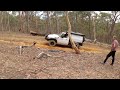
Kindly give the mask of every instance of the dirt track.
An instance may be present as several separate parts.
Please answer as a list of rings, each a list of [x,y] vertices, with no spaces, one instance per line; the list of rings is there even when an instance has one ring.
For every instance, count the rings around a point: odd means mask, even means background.
[[[75,54],[74,50],[71,49],[66,47],[58,47],[60,46],[54,47],[50,47],[47,45],[42,43],[47,43],[45,42],[44,42],[44,38],[30,36],[25,34],[21,35],[2,34],[0,38],[0,63],[0,78],[3,79],[50,79],[48,78],[57,79],[83,79],[107,79],[111,78],[110,79],[114,78],[119,79],[120,77],[120,55],[119,51],[116,55],[116,60],[114,66],[110,66],[111,59],[109,59],[107,63],[104,65],[101,64],[101,63],[104,59],[106,55],[109,51],[109,49],[101,48],[96,45],[95,47],[95,45],[85,44],[84,47],[81,47],[81,54]],[[41,52],[43,52],[42,51],[51,55],[56,56],[62,56],[59,58],[51,57],[39,59],[32,59]],[[37,41],[39,43],[35,46],[37,47],[32,47],[24,48],[23,51],[22,55],[19,55],[19,45],[23,45],[23,44],[27,45],[31,45],[33,41]],[[49,50],[54,50],[52,49],[63,50],[66,52],[52,52]],[[12,36],[9,38],[7,37]]]

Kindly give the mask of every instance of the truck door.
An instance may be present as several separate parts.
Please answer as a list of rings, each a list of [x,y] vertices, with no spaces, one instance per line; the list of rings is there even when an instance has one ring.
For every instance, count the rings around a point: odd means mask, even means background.
[[[69,41],[69,39],[68,35],[62,34],[57,40],[57,44],[64,45],[68,45]]]

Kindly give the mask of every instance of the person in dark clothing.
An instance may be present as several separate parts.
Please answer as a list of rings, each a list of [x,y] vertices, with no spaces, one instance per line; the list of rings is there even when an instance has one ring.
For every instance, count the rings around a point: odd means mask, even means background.
[[[111,50],[107,56],[106,57],[103,63],[104,64],[105,64],[107,60],[111,55],[112,57],[112,63],[109,65],[113,65],[114,64],[115,56],[115,55],[117,48],[119,45],[118,41],[116,40],[116,36],[113,36],[112,44],[111,49]]]

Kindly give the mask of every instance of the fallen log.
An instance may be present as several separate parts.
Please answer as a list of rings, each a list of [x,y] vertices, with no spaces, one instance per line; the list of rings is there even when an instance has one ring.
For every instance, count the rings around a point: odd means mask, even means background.
[[[45,36],[45,34],[39,33],[34,31],[30,31],[30,34],[33,36]]]
[[[19,51],[21,56],[22,52],[22,47],[21,45],[19,50],[21,51]]]
[[[33,59],[37,58],[38,59],[51,57],[57,58],[64,57],[62,56],[53,56],[44,52],[39,53],[37,56],[36,55]]]
[[[35,46],[36,43],[35,40],[31,46],[19,46],[19,52],[21,56],[22,54],[22,49],[27,47],[31,47]]]
[[[51,55],[44,53],[46,52],[42,52],[40,53],[32,59],[38,58],[36,59],[41,59],[42,57],[46,58],[51,56]]]

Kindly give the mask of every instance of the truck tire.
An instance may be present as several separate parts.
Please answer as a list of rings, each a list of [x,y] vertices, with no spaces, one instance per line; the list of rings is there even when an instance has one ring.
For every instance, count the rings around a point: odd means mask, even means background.
[[[49,46],[55,46],[57,44],[55,40],[49,40]]]
[[[80,48],[80,44],[79,43],[75,43],[76,47],[79,49]],[[71,49],[72,47],[71,43],[70,42],[68,45]]]
[[[83,43],[78,44],[81,46],[83,46]]]
[[[80,44],[79,43],[75,43],[75,44],[78,49],[80,48]]]

